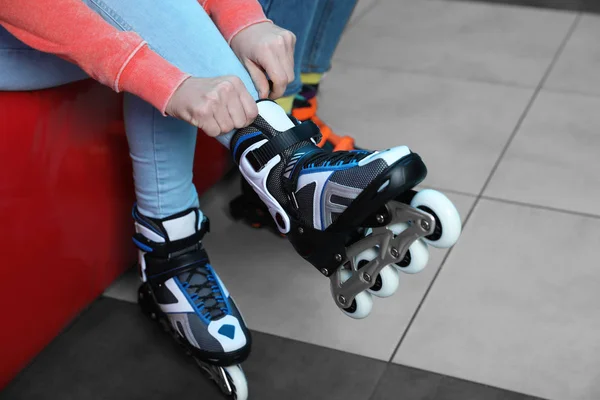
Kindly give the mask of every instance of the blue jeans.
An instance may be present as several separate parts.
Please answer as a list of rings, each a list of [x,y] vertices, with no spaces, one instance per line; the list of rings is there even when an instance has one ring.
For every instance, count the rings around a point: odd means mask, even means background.
[[[293,95],[300,92],[302,85],[300,78],[300,73],[323,73],[331,69],[331,60],[345,28],[358,0],[259,0],[267,17],[279,26],[293,32],[297,39],[295,50],[295,81],[289,84],[283,96]]]
[[[258,95],[249,75],[197,0],[179,0],[166,3],[153,0],[83,0],[87,5],[119,30],[134,30],[147,41],[152,49],[182,70],[198,77],[212,77],[226,75],[235,75],[239,77],[254,98],[258,100]],[[160,112],[148,103],[132,95],[125,94],[124,111],[127,136],[132,160],[136,195],[139,209],[142,214],[155,218],[163,218],[186,209],[199,206],[198,196],[192,181],[194,153],[197,129],[185,122],[169,117],[163,117]],[[0,26],[0,90],[12,91],[48,88],[88,78],[81,69],[57,57],[39,52],[22,43]],[[219,137],[219,141],[228,146],[231,134]]]

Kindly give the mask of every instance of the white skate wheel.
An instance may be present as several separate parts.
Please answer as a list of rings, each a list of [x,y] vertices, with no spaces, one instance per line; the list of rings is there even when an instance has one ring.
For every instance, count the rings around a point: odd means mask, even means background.
[[[436,231],[431,235],[422,240],[437,248],[450,248],[457,242],[460,235],[462,227],[460,216],[454,205],[446,196],[439,192],[431,189],[425,189],[417,193],[411,201],[411,206],[431,214],[436,219]]]
[[[404,260],[393,265],[399,271],[410,274],[416,274],[423,270],[427,265],[429,258],[429,252],[427,244],[420,239],[418,239],[410,246]],[[397,223],[389,227],[396,236],[409,227],[405,223]]]
[[[344,309],[340,310],[350,317],[356,319],[362,319],[367,317],[370,313],[372,309],[373,303],[372,297],[370,293],[363,291],[358,294],[355,298],[350,306]],[[347,270],[341,270],[341,279],[343,283],[352,276],[351,272]]]
[[[232,395],[235,400],[248,400],[248,385],[247,380],[243,371],[240,365],[232,365],[234,366],[224,367],[224,369],[229,378],[229,382],[232,387],[233,392]]]
[[[387,265],[378,274],[372,287],[367,291],[376,296],[383,298],[391,296],[395,293],[399,285],[399,277],[397,272],[391,266]],[[376,249],[372,248],[373,249],[368,249],[360,253],[355,259],[356,264],[359,269],[364,265],[377,257],[378,253]]]

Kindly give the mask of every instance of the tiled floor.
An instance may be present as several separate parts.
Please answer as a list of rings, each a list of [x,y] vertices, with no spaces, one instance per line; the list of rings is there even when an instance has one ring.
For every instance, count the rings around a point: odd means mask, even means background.
[[[543,8],[563,10],[578,11],[593,13],[600,13],[600,3],[595,0],[469,0],[472,1],[478,1],[499,4],[507,4]]]
[[[143,400],[188,399],[217,400],[222,398],[215,386],[204,378],[192,360],[184,355],[176,345],[170,343],[166,334],[139,311],[137,305],[108,298],[102,298],[94,304],[64,333],[39,355],[35,361],[0,394],[0,400]],[[275,336],[254,332],[252,357],[243,365],[252,393],[250,399],[327,400],[400,399],[405,400],[463,400],[474,394],[482,399],[536,400],[528,396],[408,367],[388,365],[384,362]]]
[[[353,135],[359,144],[375,148],[405,143],[423,156],[430,173],[424,185],[445,191],[456,204],[466,225],[460,242],[451,252],[432,250],[431,265],[419,275],[403,276],[399,292],[390,299],[376,300],[373,315],[360,322],[343,316],[331,301],[327,280],[296,256],[289,244],[268,232],[254,230],[231,220],[225,211],[228,200],[237,192],[237,180],[224,181],[204,196],[203,207],[212,220],[213,230],[206,242],[214,264],[240,304],[258,343],[246,367],[253,399],[476,400],[541,398],[556,400],[600,400],[600,262],[600,78],[600,17],[577,11],[594,9],[590,2],[522,1],[551,8],[440,0],[362,0],[335,56],[334,67],[322,85],[320,116],[339,131]],[[130,272],[105,293],[107,297],[98,301],[1,394],[0,399],[159,399],[167,394],[219,399],[174,348],[140,316],[134,305],[137,280]]]

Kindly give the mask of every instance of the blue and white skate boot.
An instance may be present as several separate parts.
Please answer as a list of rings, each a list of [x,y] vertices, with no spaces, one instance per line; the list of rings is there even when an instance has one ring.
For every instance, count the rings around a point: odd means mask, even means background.
[[[230,146],[233,157],[245,179],[266,205],[280,232],[286,235],[299,254],[312,264],[324,275],[330,277],[332,294],[338,307],[353,318],[365,318],[372,309],[372,294],[383,298],[395,293],[399,282],[398,271],[413,273],[419,272],[429,260],[426,242],[436,247],[446,248],[454,245],[461,233],[461,220],[456,208],[443,194],[432,190],[416,192],[411,190],[425,178],[427,170],[420,157],[404,145],[376,152],[362,150],[327,152],[316,146],[321,136],[318,127],[310,121],[301,123],[290,117],[274,102],[267,100],[258,101],[259,116],[249,127],[236,131]]]
[[[143,282],[139,290],[139,302],[146,313],[164,326],[221,388],[225,394],[239,400],[245,400],[248,392],[246,378],[239,364],[247,358],[251,349],[251,336],[233,299],[211,265],[202,244],[203,237],[209,230],[209,220],[202,217],[198,209],[190,209],[161,220],[145,217],[134,206],[133,213],[136,231],[133,240],[139,250],[139,262],[140,274]]]

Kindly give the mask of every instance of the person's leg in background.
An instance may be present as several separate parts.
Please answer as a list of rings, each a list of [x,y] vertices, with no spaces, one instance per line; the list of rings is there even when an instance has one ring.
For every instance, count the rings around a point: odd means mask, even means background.
[[[349,136],[341,137],[334,134],[329,126],[317,117],[317,96],[321,80],[324,74],[331,69],[331,63],[333,56],[358,0],[319,0],[318,4],[301,60],[299,60],[301,72],[302,90],[296,98],[293,105],[293,115],[300,120],[310,119],[318,125],[323,134],[323,138],[319,146],[331,150],[348,150],[354,148],[354,140]]]
[[[328,126],[316,116],[317,105],[316,97],[321,78],[331,67],[331,59],[358,0],[316,0],[304,1],[296,0],[292,1],[284,0],[259,0],[268,18],[278,25],[293,32],[297,39],[295,51],[295,81],[289,85],[283,97],[277,101],[286,111],[301,121],[312,120],[318,125],[324,135],[318,146],[331,150],[348,150],[354,147],[353,138],[347,137],[340,138],[334,134]]]
[[[294,64],[295,81],[288,85],[284,94],[281,98],[275,101],[289,114],[291,113],[294,100],[296,96],[302,90],[301,71],[302,59],[308,47],[306,46],[311,42],[310,33],[311,27],[321,0],[259,0],[266,16],[277,25],[292,32],[296,35],[296,43],[294,51]]]
[[[301,80],[304,86],[302,92],[303,96],[310,98],[315,95],[318,90],[319,84],[323,75],[331,69],[331,60],[358,0],[319,0],[317,9],[315,15],[308,37],[306,47],[301,60],[297,61],[301,63]]]

